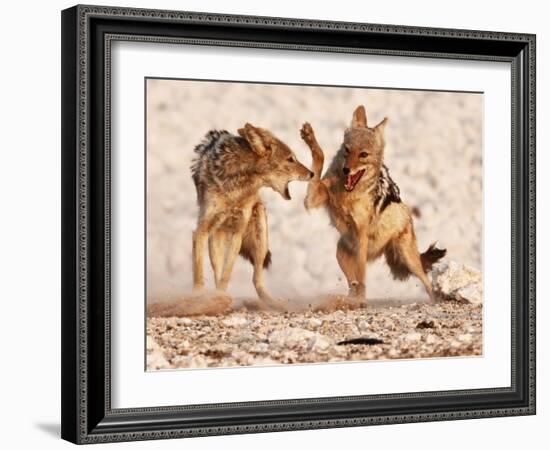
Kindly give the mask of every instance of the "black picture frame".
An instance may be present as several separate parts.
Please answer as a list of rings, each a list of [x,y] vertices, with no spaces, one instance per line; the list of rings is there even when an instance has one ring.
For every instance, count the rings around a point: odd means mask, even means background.
[[[79,5],[62,11],[62,437],[76,444],[352,426],[535,414],[535,35],[529,34],[427,28],[280,18],[243,16]],[[512,151],[511,194],[512,254],[512,360],[511,386],[503,388],[285,400],[259,402],[124,409],[112,409],[110,397],[110,210],[110,45],[113,40],[133,40],[164,43],[192,42],[198,45],[217,45],[423,57],[510,62],[512,77],[512,115],[511,119]]]

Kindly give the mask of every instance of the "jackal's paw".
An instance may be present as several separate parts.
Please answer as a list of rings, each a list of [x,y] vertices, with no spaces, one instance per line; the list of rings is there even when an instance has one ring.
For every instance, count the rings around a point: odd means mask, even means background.
[[[305,122],[302,127],[300,133],[302,138],[308,145],[312,145],[316,143],[316,140],[314,132],[312,127],[309,122]]]
[[[363,300],[366,302],[366,289],[364,284],[356,281],[354,281],[350,283],[349,294],[348,292],[348,297],[352,298],[358,301]]]

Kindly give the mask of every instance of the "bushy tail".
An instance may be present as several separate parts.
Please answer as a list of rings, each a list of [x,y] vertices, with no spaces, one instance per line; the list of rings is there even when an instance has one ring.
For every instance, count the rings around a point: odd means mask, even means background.
[[[263,266],[267,270],[270,266],[272,262],[272,255],[270,251],[268,250],[266,255],[264,259]]]
[[[403,281],[407,279],[411,274],[411,272],[399,253],[399,250],[392,245],[388,245],[385,251],[386,260],[392,274],[395,279]],[[446,255],[446,249],[438,249],[433,242],[428,249],[423,253],[420,256],[422,267],[425,273],[431,271],[433,265]]]
[[[432,243],[426,251],[420,255],[422,265],[424,272],[428,273],[432,268],[435,263],[436,263],[446,255],[446,249],[441,249],[437,248],[435,243]]]
[[[254,263],[253,257],[249,250],[245,247],[241,247],[239,255],[244,258],[250,262],[251,264],[255,264]],[[263,266],[266,270],[270,267],[272,261],[271,252],[268,250],[263,262]]]

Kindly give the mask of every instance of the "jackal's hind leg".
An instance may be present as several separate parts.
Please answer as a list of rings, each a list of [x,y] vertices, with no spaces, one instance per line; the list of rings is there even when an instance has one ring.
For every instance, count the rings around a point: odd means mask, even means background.
[[[253,283],[259,297],[268,307],[283,311],[287,306],[285,302],[275,299],[269,294],[265,287],[263,273],[270,263],[270,256],[268,246],[268,235],[267,216],[265,208],[262,203],[257,203],[253,208],[251,217],[244,235],[240,253],[253,264]]]
[[[431,302],[435,301],[432,287],[429,279],[423,268],[419,251],[418,251],[416,239],[411,223],[406,228],[402,234],[392,241],[397,254],[396,255],[407,269],[421,281],[425,288]]]
[[[244,229],[240,228],[232,233],[228,240],[228,244],[226,254],[225,261],[219,285],[219,289],[226,291],[230,280],[235,260],[238,254],[242,244]]]

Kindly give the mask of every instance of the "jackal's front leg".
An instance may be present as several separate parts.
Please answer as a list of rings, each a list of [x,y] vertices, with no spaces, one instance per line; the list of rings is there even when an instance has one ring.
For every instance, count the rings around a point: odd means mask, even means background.
[[[328,192],[326,186],[321,182],[321,177],[324,161],[324,154],[316,139],[314,132],[310,124],[307,122],[302,125],[301,134],[302,138],[310,148],[312,155],[312,171],[314,175],[308,184],[307,194],[304,203],[306,209],[310,209],[319,207],[325,205],[328,200]]]
[[[200,289],[204,287],[204,267],[203,254],[205,245],[208,238],[208,225],[203,222],[198,224],[197,228],[193,233],[192,258],[193,266],[193,289]]]

